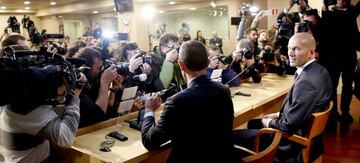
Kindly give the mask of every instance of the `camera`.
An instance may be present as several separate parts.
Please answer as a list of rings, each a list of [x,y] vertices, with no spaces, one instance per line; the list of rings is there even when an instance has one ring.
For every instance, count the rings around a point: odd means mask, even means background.
[[[67,88],[67,92],[69,93],[76,88],[78,83],[77,79],[78,75],[73,68],[72,65],[59,55],[46,52],[47,51],[31,51],[25,48],[21,48],[18,46],[10,46],[4,48],[4,55],[0,57],[0,75],[2,76],[2,80],[0,80],[0,89],[2,90],[0,94],[0,105],[17,104],[22,100],[27,102],[24,103],[32,103],[27,105],[31,106],[35,104],[53,104],[58,95],[58,86],[65,84]]]
[[[48,39],[64,39],[64,34],[46,34],[43,36],[45,40]]]
[[[249,4],[243,3],[241,7],[240,8],[240,16],[246,16],[244,17],[251,16],[250,8],[253,7]]]
[[[303,21],[301,21],[298,26],[298,32],[306,32],[310,31],[309,27],[310,23],[309,21],[305,20]]]
[[[278,31],[278,35],[277,37],[289,39],[292,37],[293,33],[294,33],[293,28],[289,21],[285,19],[278,19],[277,22],[279,27]]]
[[[149,54],[148,56],[146,52],[141,50],[137,50],[136,55],[135,53],[136,57],[136,58],[140,58],[141,57],[143,61],[143,64],[146,63],[150,65],[151,65],[152,61],[152,58]]]
[[[110,59],[106,59],[104,62],[104,63],[101,70],[103,71],[110,67],[110,66],[115,65],[116,65],[115,67],[117,71],[118,74],[122,76],[128,76],[130,72],[129,71],[129,65],[128,63],[124,63],[116,64],[116,62]]]
[[[263,57],[262,58],[265,62],[269,62],[274,61],[274,55],[275,57],[274,53],[271,52],[271,49],[265,49],[265,53],[263,53]]]
[[[217,55],[217,59],[220,60],[218,61],[225,65],[230,64],[229,59],[225,58],[227,57],[223,55],[219,55],[218,57]]]
[[[250,51],[246,50],[241,52],[242,56],[246,59],[252,59],[253,57],[253,53]]]
[[[338,0],[324,0],[325,6],[336,5],[337,1]]]
[[[299,0],[293,0],[294,5],[295,4],[299,4]]]

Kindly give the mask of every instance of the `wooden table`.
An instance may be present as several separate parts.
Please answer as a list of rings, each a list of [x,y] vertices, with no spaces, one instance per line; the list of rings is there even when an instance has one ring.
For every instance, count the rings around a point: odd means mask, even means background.
[[[127,124],[123,121],[126,119],[131,119],[136,117],[138,113],[132,113],[132,114],[116,119],[110,120],[84,128],[79,130],[74,144],[70,150],[62,150],[62,154],[66,155],[66,159],[62,157],[59,159],[64,162],[163,162],[166,158],[169,152],[169,147],[163,147],[164,149],[150,152],[146,150],[141,141],[141,135],[139,131],[129,128]],[[280,107],[285,96],[291,85],[293,80],[293,76],[289,76],[281,77],[275,74],[265,74],[262,79],[261,83],[244,83],[239,87],[231,88],[232,95],[233,94],[239,91],[250,93],[250,97],[233,95],[233,101],[235,114],[234,127],[236,127],[261,114],[271,112],[277,111]],[[111,152],[103,152],[99,151],[99,144],[105,140],[105,135],[113,131],[119,131],[128,137],[128,141],[122,142],[116,140]],[[121,126],[117,125],[117,122],[123,122]],[[158,111],[156,117],[159,117],[160,113]]]

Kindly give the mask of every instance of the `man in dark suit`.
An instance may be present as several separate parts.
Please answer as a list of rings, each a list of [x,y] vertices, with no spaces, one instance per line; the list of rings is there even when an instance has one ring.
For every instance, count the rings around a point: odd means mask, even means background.
[[[222,48],[223,42],[222,44],[222,39],[218,37],[218,33],[215,31],[212,32],[213,37],[209,40],[209,45],[211,45],[219,47],[221,51],[222,54],[223,52]]]
[[[212,81],[206,77],[205,73],[209,63],[205,46],[201,42],[193,41],[184,42],[180,49],[178,62],[184,77],[188,82],[187,88],[173,96],[167,99],[159,120],[155,124],[154,112],[160,105],[161,101],[158,94],[153,96],[145,102],[145,111],[144,120],[141,126],[142,141],[144,146],[150,150],[157,149],[164,143],[171,139],[172,150],[167,162],[233,162],[234,154],[232,128],[234,112],[229,89],[222,85]]]
[[[290,62],[290,66],[297,67],[293,86],[290,89],[280,110],[280,112],[266,115],[261,119],[262,126],[255,127],[256,121],[250,121],[247,128],[257,128],[266,127],[275,128],[287,133],[292,134],[305,135],[309,129],[307,128],[310,122],[311,113],[323,111],[330,102],[332,86],[331,79],[326,69],[320,65],[315,60],[315,40],[311,34],[307,33],[297,33],[291,37],[288,46],[288,54]],[[297,144],[284,140],[283,139],[278,150],[275,162],[302,162],[301,153],[301,146]],[[239,144],[247,146],[249,145],[241,142],[251,141],[258,130],[254,129],[252,130],[244,130],[236,131],[235,133],[239,138]],[[320,137],[313,140],[312,150],[310,155],[310,161],[317,158],[323,151],[323,145]]]

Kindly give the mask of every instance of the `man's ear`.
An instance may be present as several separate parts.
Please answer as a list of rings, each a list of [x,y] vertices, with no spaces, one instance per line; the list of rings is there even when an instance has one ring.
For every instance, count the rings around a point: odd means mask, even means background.
[[[181,71],[188,72],[187,69],[186,65],[185,64],[182,59],[179,58],[178,61],[178,63],[180,67]]]

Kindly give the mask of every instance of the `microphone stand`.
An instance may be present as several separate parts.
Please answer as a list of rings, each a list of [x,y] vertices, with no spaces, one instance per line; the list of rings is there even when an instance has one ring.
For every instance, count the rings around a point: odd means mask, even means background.
[[[256,63],[254,63],[244,69],[243,71],[238,74],[226,83],[224,84],[227,85],[228,84],[235,79],[244,73],[249,69],[254,67]],[[240,91],[239,91],[234,94],[236,95],[246,96],[250,96],[252,95],[248,93],[244,93]],[[241,78],[240,79],[241,81]]]

